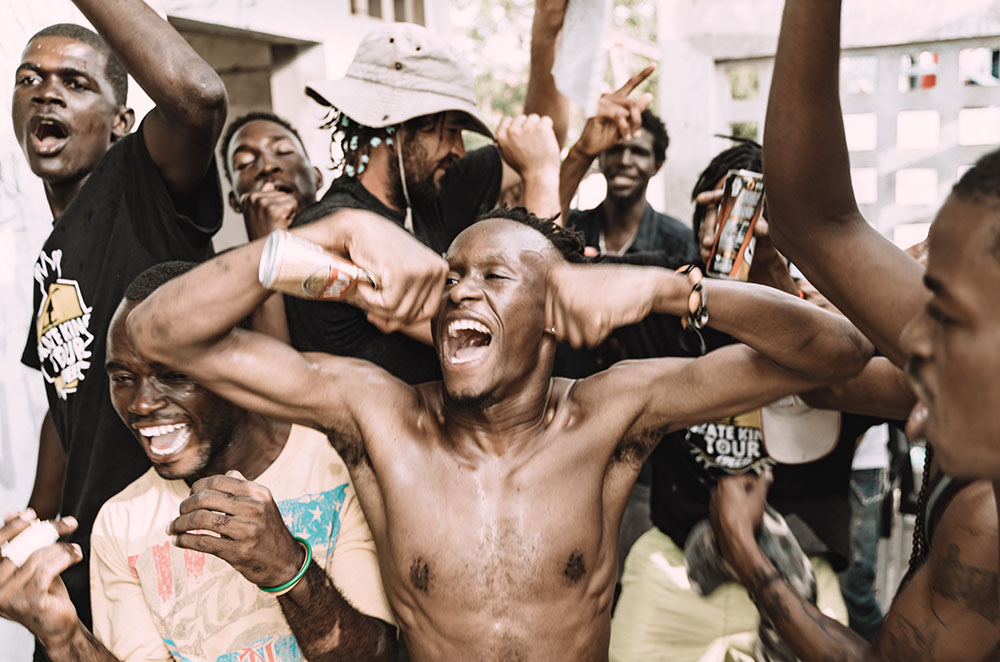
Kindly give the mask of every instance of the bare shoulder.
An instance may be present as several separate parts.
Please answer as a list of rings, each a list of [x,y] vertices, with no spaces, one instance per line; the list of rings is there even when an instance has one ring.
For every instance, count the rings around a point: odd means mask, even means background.
[[[314,426],[324,432],[350,468],[359,464],[367,464],[380,452],[379,448],[387,438],[408,436],[397,434],[417,422],[425,408],[424,398],[418,388],[409,385],[382,368],[365,360],[333,356],[325,353],[305,353],[304,356],[313,374],[304,379],[310,392],[303,396],[315,401],[314,408],[316,412]]]
[[[652,383],[680,376],[692,360],[686,358],[668,357],[664,358],[630,359],[618,362],[606,369],[589,377],[579,380],[573,391],[573,398],[580,406],[589,408],[602,403],[606,406],[611,403],[640,410],[648,401],[648,389]]]
[[[588,425],[600,430],[602,445],[609,451],[612,464],[625,466],[637,472],[645,459],[673,424],[669,414],[670,406],[658,407],[656,412],[651,412],[651,403],[670,402],[670,397],[664,392],[677,386],[685,368],[691,363],[690,359],[674,358],[659,358],[622,361],[601,372],[578,382],[572,393],[572,398],[581,418],[586,419]]]
[[[997,520],[991,484],[978,480],[959,491],[944,509],[937,523],[927,560],[897,596],[874,645],[878,660],[905,660],[964,661],[996,659],[1000,642],[1000,609],[998,605],[998,553]]]

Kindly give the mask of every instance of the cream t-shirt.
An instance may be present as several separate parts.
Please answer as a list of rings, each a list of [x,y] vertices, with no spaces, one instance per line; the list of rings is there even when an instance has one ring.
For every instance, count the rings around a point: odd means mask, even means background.
[[[179,513],[179,504],[190,495],[189,486],[182,480],[166,480],[151,469],[102,506],[92,532],[90,569],[94,633],[121,661],[240,661],[297,662],[304,659],[275,597],[260,590],[219,557],[174,546],[164,530]],[[291,534],[309,540],[314,562],[324,568],[343,595],[361,612],[394,624],[394,619],[383,590],[374,543],[344,464],[324,435],[307,427],[293,426],[285,446],[275,461],[254,481],[269,489]]]

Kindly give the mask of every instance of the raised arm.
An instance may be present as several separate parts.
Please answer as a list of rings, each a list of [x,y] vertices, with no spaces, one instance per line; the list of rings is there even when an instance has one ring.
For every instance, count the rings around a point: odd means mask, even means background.
[[[838,82],[840,17],[840,0],[788,0],[785,6],[767,112],[764,145],[764,173],[767,184],[768,220],[775,245],[898,366],[905,360],[898,343],[901,330],[928,298],[921,284],[922,271],[918,264],[866,223],[855,203],[839,98]]]
[[[358,422],[354,412],[361,401],[369,411],[375,402],[392,409],[414,395],[408,387],[374,365],[363,361],[315,354],[306,356],[274,338],[235,327],[271,294],[257,282],[263,241],[257,241],[219,256],[163,286],[130,313],[127,324],[130,337],[150,360],[177,367],[208,388],[239,405],[264,414],[345,432],[341,436],[359,438]],[[361,283],[353,289],[355,303],[387,317],[397,326],[430,316],[439,303],[447,266],[444,261],[397,226],[374,214],[358,210],[341,210],[321,221],[296,229],[294,233],[348,257],[378,278],[379,290]]]
[[[772,288],[746,283],[707,279],[702,281],[710,325],[744,343],[723,347],[697,359],[666,358],[623,362],[589,379],[576,389],[582,399],[597,402],[613,398],[628,421],[624,434],[628,437],[668,431],[742,412],[771,402],[780,397],[848,378],[860,371],[872,354],[872,346],[846,319]],[[693,290],[688,278],[663,269],[641,266],[560,265],[550,272],[546,324],[559,339],[565,339],[575,346],[596,344],[614,328],[636,322],[651,312],[687,317]]]
[[[793,591],[760,549],[753,534],[761,519],[769,481],[749,475],[722,478],[712,496],[711,519],[722,552],[739,576],[761,613],[769,618],[783,638],[803,662],[873,662],[877,661],[948,662],[993,659],[998,641],[996,581],[996,516],[988,482],[975,483],[956,494],[939,521],[927,560],[897,596],[875,640],[871,644],[840,623],[823,614]]]
[[[503,117],[496,131],[497,145],[504,163],[516,170],[523,180],[525,207],[540,218],[548,218],[560,213],[559,194],[559,172],[560,168],[559,147],[554,136],[552,119],[533,114],[519,116],[515,118]],[[556,222],[562,225],[563,221],[561,216]]]
[[[565,143],[568,131],[569,117],[569,101],[557,90],[552,72],[556,46],[565,16],[567,0],[536,0],[532,26],[530,48],[530,68],[523,112],[527,115],[534,114],[551,117],[556,140],[560,149]]]
[[[218,75],[167,22],[141,0],[74,0],[76,5],[113,49],[129,72],[157,105],[147,117],[143,130],[148,151],[171,193],[182,195],[194,191],[203,178],[214,157],[214,147],[224,125],[227,109],[227,98],[224,84]]]
[[[801,394],[802,398],[811,406],[815,408],[828,409],[894,420],[905,420],[916,402],[916,398],[902,371],[884,357],[878,356],[872,358],[860,374],[843,382]]]
[[[653,71],[656,65],[651,65],[630,78],[623,86],[614,92],[601,94],[596,115],[588,118],[580,137],[569,150],[561,166],[559,177],[559,192],[563,219],[567,216],[571,200],[592,162],[600,153],[620,140],[627,139],[635,131],[641,128],[641,114],[652,101],[652,95],[647,93],[635,99],[628,97]]]

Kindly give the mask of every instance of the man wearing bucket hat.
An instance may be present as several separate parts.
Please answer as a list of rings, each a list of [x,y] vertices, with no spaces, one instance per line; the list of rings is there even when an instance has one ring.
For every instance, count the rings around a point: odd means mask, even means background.
[[[497,144],[466,152],[462,139],[463,129],[494,138],[476,105],[473,74],[468,64],[435,33],[418,25],[399,23],[375,29],[364,38],[344,78],[309,85],[305,93],[330,109],[328,121],[336,165],[344,171],[318,203],[300,215],[292,225],[298,227],[344,208],[366,209],[397,223],[438,253],[443,253],[457,234],[475,218],[495,205],[501,191],[523,179],[526,206],[540,216],[557,214],[559,154],[550,118],[533,115],[504,119],[496,131]],[[411,384],[440,377],[437,359],[430,347],[427,326],[405,333],[386,334],[367,319],[364,312],[351,306],[286,298],[286,308],[292,344],[302,351],[321,351],[371,360]],[[539,106],[528,98],[525,107]]]

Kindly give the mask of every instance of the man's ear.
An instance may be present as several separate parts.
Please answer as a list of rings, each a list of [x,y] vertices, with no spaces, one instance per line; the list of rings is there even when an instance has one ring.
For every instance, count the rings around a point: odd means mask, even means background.
[[[665,163],[665,159],[662,161],[657,162],[659,163],[655,163],[655,167],[654,171],[651,176],[651,177],[656,175],[660,170]]]
[[[317,194],[322,187],[323,183],[323,177],[322,173],[319,168],[312,166]]]
[[[230,191],[228,195],[228,201],[230,206],[234,212],[238,213],[242,213],[237,196],[235,195],[234,191]]]
[[[134,112],[131,108],[121,107],[116,113],[113,121],[111,135],[111,141],[114,142],[122,138],[131,131],[135,121],[135,116]]]

